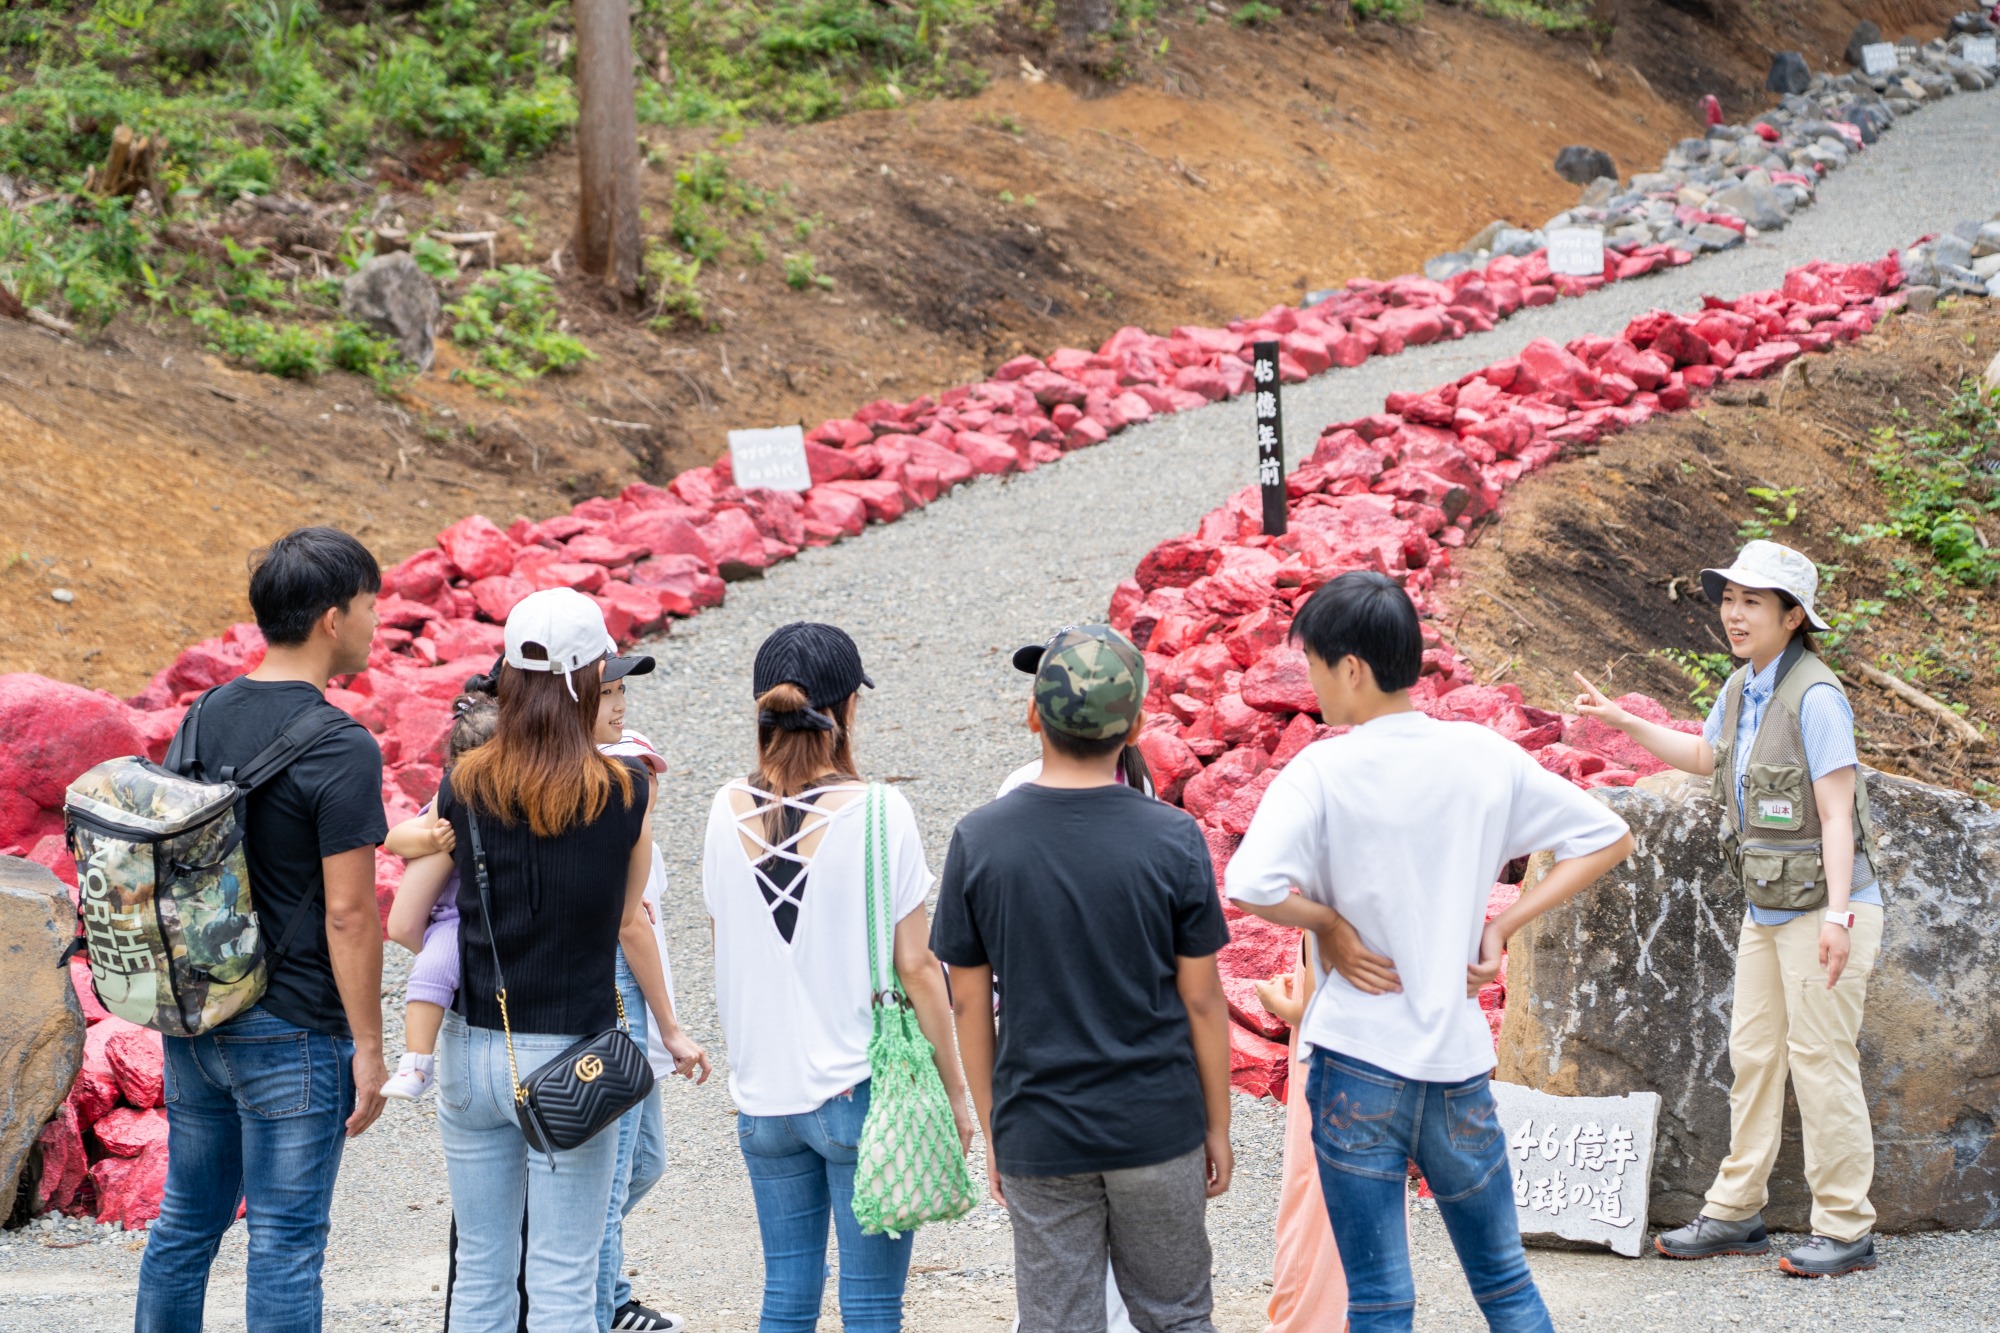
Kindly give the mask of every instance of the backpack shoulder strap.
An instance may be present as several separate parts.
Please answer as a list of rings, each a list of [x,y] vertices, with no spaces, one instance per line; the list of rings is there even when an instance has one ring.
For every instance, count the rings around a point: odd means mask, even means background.
[[[169,771],[182,776],[193,776],[193,770],[199,768],[198,745],[198,729],[201,710],[208,697],[221,686],[215,686],[202,693],[188,709],[175,733],[165,757],[163,766]]]
[[[349,720],[349,715],[335,706],[322,700],[319,704],[309,706],[288,724],[281,734],[239,770],[224,769],[222,780],[233,781],[245,793],[254,791],[277,776],[326,736]]]

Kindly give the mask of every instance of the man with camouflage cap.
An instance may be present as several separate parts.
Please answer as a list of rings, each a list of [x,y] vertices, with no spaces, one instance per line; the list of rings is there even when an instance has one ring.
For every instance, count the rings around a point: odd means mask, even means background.
[[[1214,955],[1229,938],[1205,841],[1192,818],[1119,780],[1120,756],[1144,722],[1145,668],[1139,651],[1107,626],[1081,626],[1016,654],[1016,665],[1034,664],[1035,686],[1026,722],[1043,749],[1040,774],[960,821],[947,856],[933,932],[933,949],[953,970],[953,999],[961,1056],[988,1140],[992,1195],[1012,1213],[1021,1333],[1069,1333],[1104,1329],[1106,1257],[1138,1327],[1172,1333],[1214,1333],[1204,1201],[1227,1190],[1230,1176],[1227,1010]],[[1003,999],[996,1038],[995,989]]]

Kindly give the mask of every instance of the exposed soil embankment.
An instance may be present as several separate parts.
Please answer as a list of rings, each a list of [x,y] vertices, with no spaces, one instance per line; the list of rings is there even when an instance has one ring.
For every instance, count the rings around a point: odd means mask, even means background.
[[[1857,617],[1833,659],[1844,672],[1863,662],[1910,682],[1988,724],[2000,722],[2000,697],[1992,667],[2000,632],[1994,592],[1931,576],[1932,555],[1892,536],[1852,540],[1883,520],[1892,502],[1870,463],[1876,430],[1897,425],[1899,407],[1920,426],[2000,349],[2000,313],[1983,301],[1932,314],[1900,316],[1860,344],[1796,363],[1784,380],[1727,385],[1692,413],[1661,418],[1607,441],[1599,453],[1558,462],[1509,493],[1498,521],[1457,557],[1453,640],[1486,677],[1513,680],[1533,705],[1562,710],[1577,691],[1568,673],[1581,669],[1612,695],[1635,690],[1661,699],[1680,716],[1700,715],[1691,692],[1714,677],[1691,676],[1670,654],[1724,654],[1715,610],[1700,592],[1699,570],[1727,562],[1745,536],[1764,532],[1839,570],[1822,588],[1821,613]],[[1889,772],[1985,794],[2000,758],[1956,745],[1940,723],[1871,684],[1849,682],[1865,762]]]
[[[904,399],[974,379],[1016,351],[1097,344],[1116,327],[1217,323],[1356,275],[1406,272],[1496,217],[1535,224],[1576,197],[1548,166],[1559,147],[1577,141],[1608,149],[1625,172],[1654,165],[1669,142],[1695,129],[1688,97],[1659,95],[1655,55],[1671,46],[1696,82],[1720,87],[1766,57],[1738,46],[1768,32],[1825,55],[1867,5],[1760,6],[1749,29],[1723,4],[1698,21],[1626,3],[1608,49],[1432,5],[1420,25],[1348,24],[1342,14],[1291,14],[1260,27],[1162,17],[1166,45],[1120,88],[1066,85],[1002,42],[987,93],[790,129],[652,131],[644,180],[649,236],[667,232],[679,197],[674,175],[708,152],[731,182],[775,202],[761,214],[708,208],[725,241],[698,277],[706,317],[658,330],[570,272],[561,282],[563,317],[599,358],[579,371],[487,396],[448,378],[466,360],[441,340],[438,365],[391,402],[343,372],[308,386],[236,370],[199,348],[183,320],[119,321],[85,349],[0,319],[0,562],[0,671],[29,670],[129,693],[178,647],[243,617],[244,554],[297,522],[324,520],[356,530],[389,563],[429,543],[440,526],[469,511],[540,517],[639,477],[657,481],[720,452],[727,428],[843,415],[877,396]],[[446,231],[495,230],[491,261],[546,264],[571,227],[575,160],[563,151],[514,176],[452,180],[433,163],[386,164],[421,187],[382,196],[361,215]],[[240,240],[284,252],[291,216],[249,208]],[[786,255],[808,255],[832,287],[788,281]],[[1936,24],[1950,6],[1902,5]],[[1741,84],[1744,109],[1765,103],[1753,81]]]

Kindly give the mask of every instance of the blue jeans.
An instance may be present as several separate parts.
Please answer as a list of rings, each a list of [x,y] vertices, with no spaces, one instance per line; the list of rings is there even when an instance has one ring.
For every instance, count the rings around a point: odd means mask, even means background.
[[[218,1028],[195,1038],[164,1037],[164,1097],[169,1127],[169,1164],[160,1214],[152,1226],[142,1261],[134,1322],[136,1333],[200,1333],[211,1263],[241,1201],[247,1200],[249,1225],[245,1323],[260,1333],[314,1333],[321,1328],[323,1263],[334,1185],[345,1141],[345,1121],[354,1108],[353,1042],[293,1025],[255,1006]]]
[[[1352,1057],[1315,1049],[1306,1086],[1322,1189],[1348,1286],[1351,1333],[1389,1333],[1413,1328],[1416,1295],[1410,1267],[1406,1224],[1407,1162],[1414,1160],[1428,1181],[1472,1292],[1493,1333],[1553,1333],[1553,1325],[1529,1271],[1519,1234],[1503,1137],[1486,1075],[1451,1084],[1407,1080]]]
[[[623,1221],[665,1173],[665,1146],[660,1094],[657,1089],[621,1117],[617,1129],[617,1156],[598,1269],[597,1326],[601,1333],[607,1333],[617,1310],[632,1299],[632,1286],[624,1270]],[[617,955],[616,980],[623,1000],[632,1037],[644,1048],[648,1042],[649,1020],[643,994],[629,970],[621,948]]]
[[[839,1301],[845,1333],[901,1333],[903,1297],[915,1234],[907,1231],[899,1239],[863,1233],[851,1210],[858,1142],[869,1104],[869,1085],[866,1081],[807,1113],[783,1116],[738,1115],[739,1140],[752,1186],[765,1262],[765,1287],[758,1333],[811,1333],[816,1329],[825,1284],[829,1213],[839,1245]]]
[[[531,1153],[517,1125],[505,1038],[500,1031],[468,1027],[459,1015],[447,1012],[436,1057],[439,1132],[445,1156],[458,1235],[457,1272],[450,1303],[452,1333],[515,1333],[518,1324],[524,1207],[529,1235],[525,1267],[530,1333],[573,1333],[596,1326],[596,1279],[619,1136],[608,1129],[575,1148],[555,1153],[553,1170],[542,1153]],[[521,1033],[513,1038],[520,1072],[524,1078],[577,1040],[574,1036]]]

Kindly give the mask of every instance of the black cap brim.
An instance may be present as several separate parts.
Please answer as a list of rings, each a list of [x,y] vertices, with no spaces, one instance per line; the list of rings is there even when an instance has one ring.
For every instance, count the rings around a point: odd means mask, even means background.
[[[604,659],[602,682],[608,684],[630,675],[652,674],[656,667],[656,660],[651,655],[620,656],[614,655]]]
[[[1046,649],[1046,644],[1038,643],[1024,646],[1016,650],[1012,656],[1012,664],[1017,671],[1031,675],[1037,674]]]

